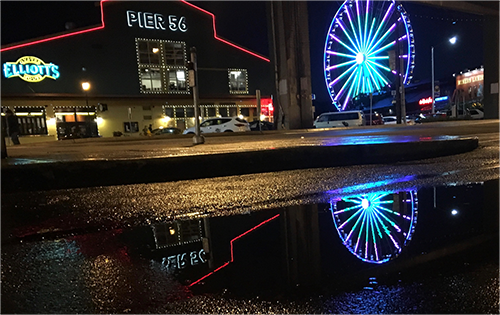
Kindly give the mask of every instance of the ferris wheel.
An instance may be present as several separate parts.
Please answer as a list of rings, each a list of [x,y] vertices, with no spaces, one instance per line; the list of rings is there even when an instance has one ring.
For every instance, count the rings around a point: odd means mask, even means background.
[[[340,7],[332,21],[326,37],[324,52],[324,74],[328,92],[337,110],[342,111],[349,107],[350,101],[358,95],[377,92],[392,84],[397,75],[403,76],[404,85],[409,83],[413,72],[415,55],[413,30],[405,10],[401,4],[396,4],[394,0],[376,1],[347,0]],[[395,54],[397,41],[399,45],[399,56],[403,61],[398,75],[395,70],[395,62],[399,58],[389,58]],[[393,64],[389,64],[391,59]]]
[[[366,194],[338,199],[331,202],[331,211],[336,228],[343,243],[351,253],[365,262],[379,264],[386,262],[398,256],[411,239],[417,222],[418,203],[416,190],[393,193],[382,192]]]

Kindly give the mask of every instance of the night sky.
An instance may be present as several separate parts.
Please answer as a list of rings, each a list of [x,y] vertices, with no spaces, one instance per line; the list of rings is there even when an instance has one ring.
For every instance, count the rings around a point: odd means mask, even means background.
[[[474,69],[481,66],[483,62],[483,40],[482,36],[483,26],[483,16],[443,9],[405,0],[403,4],[410,18],[414,30],[416,50],[416,64],[413,82],[430,79],[431,69],[430,46],[435,45],[435,79],[444,79],[467,68]],[[71,2],[61,1],[1,1],[1,10],[2,26],[1,41],[2,45],[65,31],[67,22],[73,22],[77,28],[91,25],[100,24],[100,13],[99,2],[91,1],[75,1]],[[218,35],[269,57],[266,18],[266,4],[262,1],[193,1],[193,3],[216,14]],[[341,1],[308,1],[310,31],[311,61],[313,92],[321,99],[327,96],[322,69],[323,52],[326,34],[333,17],[342,3]],[[447,44],[447,39],[453,36],[459,37],[457,42],[454,46]]]

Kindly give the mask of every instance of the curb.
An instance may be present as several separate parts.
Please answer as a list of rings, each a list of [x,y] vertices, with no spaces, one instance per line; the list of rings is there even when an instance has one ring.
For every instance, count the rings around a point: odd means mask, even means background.
[[[313,168],[319,168],[371,164],[388,164],[464,153],[476,149],[479,142],[477,138],[460,138],[443,140],[361,145],[319,146],[307,146],[284,148],[272,150],[252,151],[206,155],[128,160],[77,161],[22,165],[10,165],[2,168],[2,192],[40,191],[47,190],[106,186],[177,181],[216,177]]]

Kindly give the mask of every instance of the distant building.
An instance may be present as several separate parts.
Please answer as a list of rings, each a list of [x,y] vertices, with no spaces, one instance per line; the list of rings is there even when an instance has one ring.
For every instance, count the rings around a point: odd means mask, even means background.
[[[261,90],[262,100],[262,112],[266,120],[272,120],[273,108],[271,95],[274,84],[271,65],[268,58],[217,36],[214,16],[209,12],[184,1],[146,2],[121,2],[101,1],[102,25],[83,29],[73,29],[68,32],[2,47],[1,52],[2,66],[2,114],[8,107],[18,115],[24,142],[50,140],[78,137],[109,137],[120,133],[132,136],[139,136],[145,126],[189,128],[194,124],[193,98],[186,65],[190,58],[190,47],[197,47],[198,82],[202,118],[241,115],[251,121],[260,117],[257,111],[256,90]],[[89,83],[86,91],[82,83]]]

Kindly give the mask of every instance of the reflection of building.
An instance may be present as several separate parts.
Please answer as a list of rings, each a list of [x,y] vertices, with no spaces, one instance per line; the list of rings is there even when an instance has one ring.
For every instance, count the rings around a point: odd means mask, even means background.
[[[11,108],[18,115],[24,142],[39,140],[102,136],[109,137],[119,133],[137,137],[146,125],[155,128],[173,126],[183,129],[194,125],[193,101],[186,64],[191,59],[190,48],[197,47],[198,82],[202,118],[221,116],[242,116],[251,121],[260,117],[257,111],[256,89],[261,89],[263,113],[269,121],[273,111],[271,92],[274,83],[270,63],[268,58],[220,38],[216,35],[214,15],[187,2],[129,2],[101,1],[102,25],[49,37],[2,47],[1,53],[3,65],[2,86],[2,109]],[[82,88],[83,80],[91,85],[85,92]]]

